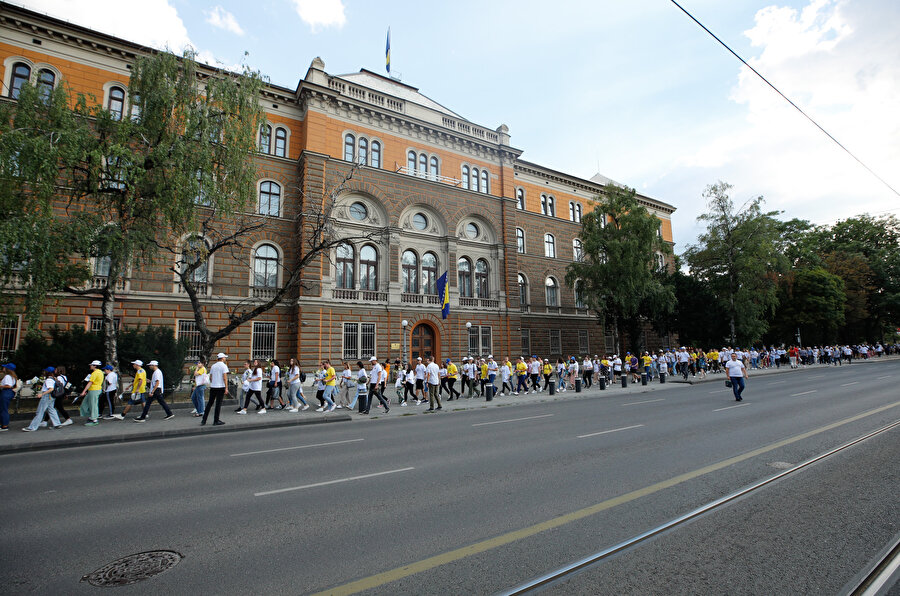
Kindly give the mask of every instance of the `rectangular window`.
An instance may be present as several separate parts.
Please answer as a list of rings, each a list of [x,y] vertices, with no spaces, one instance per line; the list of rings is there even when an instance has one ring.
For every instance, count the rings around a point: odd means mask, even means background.
[[[530,329],[526,329],[522,328],[521,331],[521,349],[523,355],[527,355],[531,354]]]
[[[584,355],[588,355],[590,350],[589,341],[588,330],[582,329],[578,330],[579,350],[580,354]]]
[[[481,326],[481,346],[482,354],[492,354],[492,328],[489,326]]]
[[[554,355],[558,355],[562,353],[561,344],[561,332],[559,329],[549,330],[549,350],[550,354]]]
[[[376,355],[376,323],[355,323],[343,323],[343,347],[342,352],[344,360],[365,360]]]
[[[6,362],[18,346],[20,322],[21,317],[18,315],[0,322],[0,360]]]
[[[103,318],[91,316],[89,319],[88,331],[92,333],[102,333],[102,328]],[[115,328],[118,330],[121,329],[121,319],[115,316],[114,321]]]
[[[468,329],[468,353],[471,355],[480,355],[479,344],[479,327],[474,325]]]
[[[468,331],[469,354],[475,356],[486,356],[491,354],[492,350],[492,328],[489,326],[483,326],[473,325]]]
[[[191,320],[177,320],[177,340],[186,339],[190,341],[188,351],[185,357],[186,360],[196,360],[202,355],[201,350],[201,337],[195,321]]]
[[[275,322],[253,322],[251,345],[251,358],[265,360],[271,359],[275,357],[276,325]]]

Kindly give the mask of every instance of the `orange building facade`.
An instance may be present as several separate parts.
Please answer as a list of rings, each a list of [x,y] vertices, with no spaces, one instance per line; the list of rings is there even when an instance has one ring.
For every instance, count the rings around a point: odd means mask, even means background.
[[[235,358],[298,358],[306,368],[323,358],[355,361],[373,356],[391,360],[430,355],[440,358],[494,354],[502,357],[536,353],[546,358],[605,353],[614,347],[579,292],[565,283],[566,266],[578,257],[580,220],[610,181],[599,175],[586,180],[523,160],[523,151],[512,146],[508,127],[484,127],[463,118],[404,83],[366,70],[343,76],[326,73],[324,61],[316,57],[295,90],[269,84],[259,98],[268,118],[259,138],[256,216],[266,222],[243,256],[215,255],[206,270],[204,307],[212,327],[226,316],[222,303],[263,299],[279,286],[282,266],[290,266],[304,247],[296,216],[303,210],[321,210],[324,197],[341,184],[332,211],[337,232],[362,240],[345,244],[304,271],[301,289],[277,308],[242,326],[217,347]],[[130,64],[147,50],[135,44],[9,5],[0,8],[0,54],[3,101],[15,101],[16,91],[25,79],[33,84],[68,85],[74,93],[84,93],[111,110],[126,112]],[[167,262],[131,272],[124,287],[117,289],[115,315],[121,325],[170,325],[178,336],[196,339],[190,306]],[[49,298],[41,325],[45,330],[53,326],[99,329],[100,305],[96,298],[61,295]],[[672,244],[671,205],[639,195],[640,202],[659,218],[661,238]],[[21,315],[0,329],[0,355],[9,353],[25,335]],[[450,289],[450,315],[443,320],[435,281],[446,271]],[[94,284],[104,284],[103,262],[94,262]],[[662,347],[666,342],[647,331],[647,347]]]

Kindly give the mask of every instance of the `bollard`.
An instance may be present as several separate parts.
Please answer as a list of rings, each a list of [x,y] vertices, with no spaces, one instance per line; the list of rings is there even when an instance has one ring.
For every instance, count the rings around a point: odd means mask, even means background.
[[[599,386],[600,390],[605,390],[606,388],[606,377],[604,376],[600,376],[599,379]]]
[[[623,373],[621,377],[621,386],[624,388],[628,387],[627,386],[627,374],[625,373]]]
[[[485,401],[492,401],[495,389],[495,385],[489,383],[485,385]]]
[[[576,378],[575,381],[575,392],[579,394],[582,390],[582,381],[580,378]]]
[[[663,384],[666,382],[666,373],[662,372],[661,372],[659,376],[659,381],[662,385]]]
[[[647,373],[642,373],[641,378],[641,382],[642,386],[646,386],[648,383],[648,377]]]
[[[556,394],[556,382],[550,382],[548,386],[549,390],[549,395],[553,396],[554,395]]]

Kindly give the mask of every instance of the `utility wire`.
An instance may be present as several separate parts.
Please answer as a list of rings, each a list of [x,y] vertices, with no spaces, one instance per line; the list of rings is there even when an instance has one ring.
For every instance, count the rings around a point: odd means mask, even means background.
[[[739,55],[717,36],[705,26],[675,0],[670,1],[676,6],[734,56],[755,74],[779,95],[799,112],[829,138],[896,195],[900,198],[900,193],[892,186],[857,157],[853,153],[800,108]]]

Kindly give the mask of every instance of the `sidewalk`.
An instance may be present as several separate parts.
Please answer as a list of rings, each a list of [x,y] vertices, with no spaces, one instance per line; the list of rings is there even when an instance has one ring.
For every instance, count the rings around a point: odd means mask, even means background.
[[[172,406],[176,416],[170,420],[163,420],[164,412],[157,405],[151,409],[150,420],[143,424],[136,424],[130,418],[123,421],[103,419],[98,427],[85,427],[83,418],[74,418],[75,423],[58,430],[42,428],[35,432],[25,433],[21,431],[31,420],[12,420],[9,431],[0,433],[0,455],[14,453],[207,434],[328,423],[385,419],[400,416],[444,416],[460,411],[532,404],[575,399],[593,399],[635,397],[655,392],[672,390],[712,381],[723,383],[725,378],[721,372],[701,380],[694,378],[687,381],[669,376],[665,385],[656,380],[645,386],[629,382],[626,389],[619,384],[608,384],[606,390],[601,391],[596,381],[592,388],[577,393],[572,389],[551,396],[546,392],[501,396],[497,395],[490,403],[478,397],[448,401],[442,398],[443,408],[441,412],[427,413],[427,402],[417,407],[413,402],[404,408],[399,405],[396,391],[391,386],[386,395],[391,401],[391,411],[387,414],[381,413],[380,408],[372,405],[371,416],[361,416],[356,411],[338,410],[332,413],[318,413],[311,410],[292,414],[286,410],[270,410],[264,415],[255,414],[237,415],[233,412],[235,404],[234,400],[227,400],[222,409],[223,426],[213,426],[210,419],[205,427],[200,425],[200,420],[189,413],[190,404]],[[815,365],[796,369],[784,365],[779,369],[750,370],[750,379],[776,374],[828,371],[837,367],[822,365]],[[864,369],[873,363],[900,360],[900,356],[854,362],[850,367]]]

